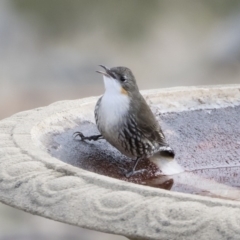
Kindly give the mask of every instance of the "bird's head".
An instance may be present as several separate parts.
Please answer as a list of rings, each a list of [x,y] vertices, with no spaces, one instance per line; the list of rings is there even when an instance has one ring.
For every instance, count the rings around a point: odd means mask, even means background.
[[[130,96],[139,91],[138,88],[135,78],[130,69],[125,67],[116,67],[110,68],[110,69],[102,65],[98,65],[101,67],[106,71],[97,71],[98,73],[103,74],[104,82],[105,87],[106,91],[109,91],[113,93],[119,93]]]

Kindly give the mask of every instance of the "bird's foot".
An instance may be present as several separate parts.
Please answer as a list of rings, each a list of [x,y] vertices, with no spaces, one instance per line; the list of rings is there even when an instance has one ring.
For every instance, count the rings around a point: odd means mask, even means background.
[[[76,139],[76,137],[80,137],[80,140],[83,141],[84,141],[85,136],[81,133],[83,132],[74,132],[73,135],[74,139]]]
[[[130,170],[130,171],[124,168],[121,167],[119,168],[123,171],[122,172],[125,176],[126,177],[128,178],[139,173],[142,173],[148,170],[146,169],[134,170]]]
[[[75,137],[80,137],[80,140],[83,141],[87,140],[92,141],[96,141],[100,139],[103,139],[103,136],[101,134],[97,135],[88,136],[88,137],[83,135],[83,133],[81,132],[76,132],[73,134],[75,140],[77,138]]]

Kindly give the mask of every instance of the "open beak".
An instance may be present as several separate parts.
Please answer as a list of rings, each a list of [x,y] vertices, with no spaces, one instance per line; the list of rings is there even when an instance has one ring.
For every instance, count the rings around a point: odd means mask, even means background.
[[[101,67],[105,70],[105,72],[101,71],[95,71],[98,73],[105,75],[107,77],[111,77],[107,72],[110,70],[106,67],[102,65],[98,65]]]

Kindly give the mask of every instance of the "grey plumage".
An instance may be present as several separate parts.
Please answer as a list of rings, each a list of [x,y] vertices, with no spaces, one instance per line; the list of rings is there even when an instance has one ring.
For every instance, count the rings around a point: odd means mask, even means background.
[[[112,145],[116,148],[123,154],[131,158],[137,159],[133,169],[126,176],[130,176],[135,172],[135,168],[140,159],[162,154],[170,158],[174,158],[174,152],[167,143],[164,135],[159,124],[145,100],[139,91],[135,78],[132,73],[131,70],[125,67],[117,67],[109,69],[101,65],[105,70],[106,72],[96,71],[104,75],[104,79],[106,91],[105,93],[98,101],[95,108],[95,118],[97,126],[103,138],[104,138]],[[107,98],[106,95],[112,88],[119,89]],[[84,140],[84,136],[79,133],[76,134]],[[110,102],[117,98],[116,104]],[[110,120],[112,115],[117,116],[119,118],[113,117],[111,122]],[[124,105],[126,110],[123,110],[122,105]],[[97,139],[95,135],[92,139],[93,140]],[[109,107],[112,109],[105,109]]]
[[[139,92],[134,100],[130,100],[130,109],[128,113],[123,118],[112,130],[112,134],[117,135],[115,136],[111,135],[106,132],[103,127],[105,123],[101,121],[99,114],[99,108],[101,104],[101,97],[98,101],[95,108],[95,119],[99,130],[105,139],[109,142],[116,148],[125,155],[132,158],[143,157],[149,157],[156,153],[160,151],[169,152],[169,156],[174,157],[174,153],[167,143],[164,135],[160,127],[153,114],[142,95]]]
[[[104,138],[120,151],[123,154],[132,158],[140,158],[149,157],[157,153],[164,153],[170,157],[174,157],[174,151],[169,146],[162,131],[160,126],[145,100],[140,93],[134,77],[130,69],[123,67],[116,67],[109,69],[105,69],[107,74],[118,81],[119,81],[122,87],[126,91],[129,98],[129,109],[114,126],[106,126],[106,123],[102,120],[100,111],[99,110],[102,106],[102,98],[99,99],[96,105],[95,112],[95,117],[98,128]],[[106,128],[112,128],[112,131],[105,131]],[[120,80],[124,75],[125,81]]]

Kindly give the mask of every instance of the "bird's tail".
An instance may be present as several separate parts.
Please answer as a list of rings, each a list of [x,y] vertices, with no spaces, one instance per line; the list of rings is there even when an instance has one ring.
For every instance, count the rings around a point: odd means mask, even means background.
[[[160,151],[150,158],[150,161],[154,163],[159,169],[161,174],[166,175],[172,175],[180,173],[185,171],[184,170],[183,167],[180,166],[174,158],[174,154],[170,153],[166,151]]]

